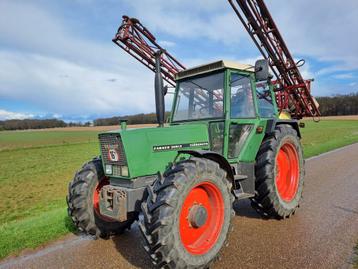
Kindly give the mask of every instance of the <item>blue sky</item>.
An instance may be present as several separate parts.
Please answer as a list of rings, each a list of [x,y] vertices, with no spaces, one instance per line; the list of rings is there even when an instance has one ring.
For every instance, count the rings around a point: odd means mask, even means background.
[[[83,121],[94,118],[154,111],[153,74],[123,52],[111,42],[123,14],[136,17],[156,35],[158,40],[174,55],[188,67],[219,59],[229,59],[251,64],[260,56],[256,49],[226,0],[116,0],[71,0],[55,1],[33,0],[0,0],[0,119],[23,118],[42,118],[55,117],[67,120]],[[305,78],[316,78],[313,87],[313,95],[320,96],[358,92],[358,4],[356,0],[337,1],[333,0],[293,0],[289,1],[265,0],[291,51],[296,59],[305,58],[307,63],[301,70]],[[171,101],[169,96],[166,101],[168,106]]]

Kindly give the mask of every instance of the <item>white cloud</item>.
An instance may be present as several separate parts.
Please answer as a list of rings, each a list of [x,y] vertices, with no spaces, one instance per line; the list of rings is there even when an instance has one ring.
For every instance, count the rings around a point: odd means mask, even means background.
[[[58,114],[71,114],[84,115],[100,113],[129,113],[133,111],[142,111],[149,112],[154,110],[151,100],[153,95],[152,85],[152,76],[150,72],[146,71],[144,73],[143,67],[138,69],[130,69],[125,72],[105,71],[97,69],[93,66],[85,66],[61,59],[31,54],[22,54],[7,52],[0,52],[0,69],[5,71],[0,73],[0,98],[12,99],[33,104],[35,107]],[[141,77],[141,80],[132,80],[136,77]],[[31,88],[31,92],[27,91]]]
[[[72,115],[82,116],[91,115],[99,115],[128,114],[154,111],[153,74],[110,42],[104,44],[83,38],[71,32],[66,23],[38,6],[12,1],[2,1],[0,5],[1,14],[0,19],[0,42],[14,49],[0,50],[0,99],[13,100],[32,105],[36,110],[65,117]],[[12,14],[17,14],[16,18]]]
[[[315,77],[314,73],[311,69],[311,68],[310,64],[306,62],[307,63],[303,66],[299,68],[302,76],[305,79],[313,79]]]
[[[347,0],[343,3],[335,0],[318,0],[314,1],[306,0],[292,0],[284,4],[280,1],[271,1],[267,3],[278,26],[283,36],[287,41],[288,46],[294,54],[302,54],[311,56],[324,61],[328,61],[337,62],[344,67],[351,69],[358,69],[358,38],[356,28],[358,21],[357,0]]]
[[[51,13],[41,6],[30,2],[10,1],[4,0],[0,2],[0,9],[1,13],[0,20],[0,44],[4,45],[9,48],[23,52],[30,52],[35,54],[69,60],[81,65],[94,65],[103,69],[108,69],[119,68],[126,69],[124,66],[132,60],[128,57],[122,55],[124,54],[111,42],[98,42],[93,39],[87,39],[83,37],[75,31],[73,26],[67,22],[58,14]]]
[[[19,119],[26,119],[33,118],[34,116],[33,114],[21,113],[8,111],[6,110],[0,109],[0,120],[4,120]]]
[[[351,79],[355,77],[356,76],[352,73],[345,73],[341,74],[338,74],[334,76],[336,79]]]
[[[159,44],[165,48],[172,47],[176,46],[176,43],[171,41],[163,40],[158,42],[160,43]]]
[[[133,8],[136,17],[140,19],[142,23],[148,27],[151,31],[156,32],[160,31],[184,39],[201,39],[201,42],[206,42],[206,39],[217,41],[228,45],[233,44],[237,45],[242,37],[247,37],[242,26],[238,24],[238,20],[235,16],[228,3],[224,3],[220,0],[209,1],[205,0],[199,0],[194,2],[190,0],[174,0],[170,1],[160,0],[142,0],[139,6],[137,2],[129,0],[123,0]],[[148,12],[148,8],[144,7],[150,7],[150,12]],[[196,44],[200,47],[200,41]]]

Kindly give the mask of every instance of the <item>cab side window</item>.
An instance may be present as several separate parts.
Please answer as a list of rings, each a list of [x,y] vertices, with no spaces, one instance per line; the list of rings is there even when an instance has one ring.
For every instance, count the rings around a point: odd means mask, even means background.
[[[251,83],[250,77],[237,74],[232,74],[230,83],[231,87],[231,118],[255,118],[255,110],[252,92]]]
[[[272,97],[269,87],[267,82],[258,82],[256,85],[256,91],[259,115],[264,118],[274,117],[275,112]]]

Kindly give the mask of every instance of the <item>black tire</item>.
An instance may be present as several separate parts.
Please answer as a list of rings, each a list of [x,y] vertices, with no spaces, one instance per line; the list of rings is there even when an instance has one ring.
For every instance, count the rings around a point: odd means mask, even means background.
[[[68,207],[68,214],[79,231],[98,237],[107,238],[111,235],[119,234],[130,228],[131,224],[137,219],[137,214],[132,213],[128,215],[128,221],[122,222],[112,221],[101,216],[94,208],[93,195],[97,185],[106,178],[103,171],[101,159],[95,157],[93,160],[83,165],[82,169],[76,173],[73,180],[69,183],[68,192],[66,199]]]
[[[260,147],[256,160],[255,172],[256,178],[256,190],[255,197],[251,200],[253,208],[265,218],[270,218],[283,219],[291,216],[299,206],[302,196],[304,181],[304,161],[301,143],[296,131],[289,125],[278,125],[273,133],[267,136],[263,141]],[[283,145],[292,145],[292,149],[296,151],[298,159],[298,170],[297,174],[298,182],[295,188],[296,192],[293,192],[292,198],[288,200],[284,200],[281,196],[278,190],[276,178],[278,173],[277,165],[277,157],[279,152]]]
[[[206,159],[194,158],[177,163],[173,168],[169,168],[164,174],[163,177],[158,174],[158,178],[153,185],[147,187],[148,197],[142,204],[142,209],[143,217],[138,223],[144,239],[144,247],[151,258],[154,265],[161,268],[207,268],[215,259],[226,241],[233,213],[232,207],[233,199],[231,192],[231,184],[226,177],[226,172],[215,162]],[[222,197],[223,205],[222,216],[224,216],[220,232],[213,246],[208,248],[207,252],[199,255],[194,255],[187,250],[181,240],[179,228],[180,218],[182,210],[182,206],[188,195],[194,187],[208,182],[214,185],[219,190]],[[210,223],[212,221],[210,218],[206,220]]]

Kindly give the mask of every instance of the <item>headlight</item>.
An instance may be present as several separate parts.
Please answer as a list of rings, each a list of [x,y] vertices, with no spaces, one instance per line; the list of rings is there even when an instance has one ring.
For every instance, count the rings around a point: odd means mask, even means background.
[[[122,176],[126,176],[126,178],[129,174],[128,171],[128,167],[126,166],[122,166],[121,173],[122,171]]]
[[[106,165],[105,168],[105,173],[108,174],[112,174],[112,165]]]

